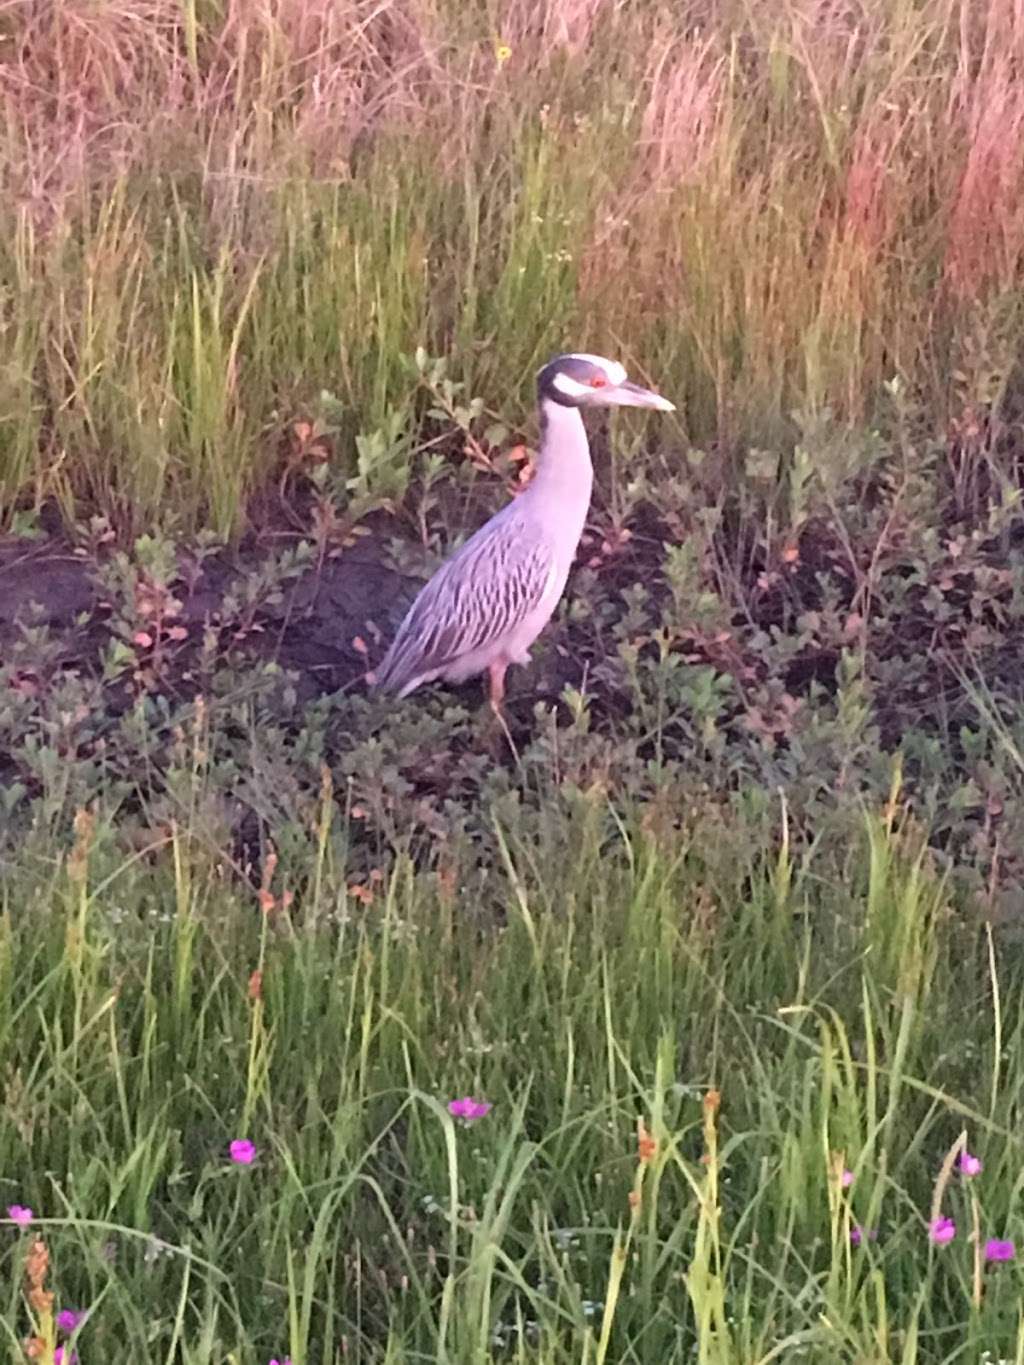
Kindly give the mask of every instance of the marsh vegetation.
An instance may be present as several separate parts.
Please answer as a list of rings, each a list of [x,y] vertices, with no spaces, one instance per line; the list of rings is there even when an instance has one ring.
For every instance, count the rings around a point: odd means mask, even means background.
[[[23,0],[0,9],[0,955],[0,1174],[6,1292],[0,1322],[11,1359],[317,1365],[349,1361],[686,1362],[722,1365],[1024,1361],[1021,1314],[1024,846],[1021,253],[1024,248],[1024,21],[1011,0],[515,1],[500,7],[478,0]],[[534,370],[566,346],[615,354],[679,405],[656,424],[629,415],[595,428],[596,498],[569,594],[508,701],[515,756],[481,737],[474,684],[389,702],[362,687],[416,581],[527,477]]]

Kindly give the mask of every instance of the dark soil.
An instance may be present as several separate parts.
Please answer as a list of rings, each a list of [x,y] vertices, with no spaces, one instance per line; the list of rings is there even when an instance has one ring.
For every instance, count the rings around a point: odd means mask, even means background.
[[[274,662],[293,676],[300,701],[365,686],[365,675],[378,661],[424,578],[396,568],[389,551],[408,540],[408,528],[379,513],[343,548],[334,548],[291,577],[285,576],[240,620],[228,600],[241,586],[266,573],[276,556],[303,543],[298,535],[275,526],[253,536],[236,550],[222,549],[202,557],[185,547],[178,550],[178,571],[169,584],[177,605],[172,623],[187,631],[187,640],[168,650],[162,658],[156,690],[176,699],[195,693],[194,666],[204,631],[214,630],[222,647],[261,663]],[[32,628],[42,628],[48,635],[47,671],[96,675],[109,644],[149,625],[144,616],[126,626],[125,601],[117,603],[102,578],[114,552],[104,546],[91,551],[56,533],[33,537],[0,537],[0,663],[11,663],[14,648]],[[567,682],[579,686],[597,661],[591,631],[553,630],[555,648],[544,652],[544,666],[511,671],[509,713],[527,724],[535,701],[557,699]],[[654,526],[611,555],[601,553],[601,534],[591,529],[584,536],[578,564],[600,565],[602,595],[613,595],[640,581],[650,587],[660,579],[664,527]],[[472,707],[484,697],[477,678],[452,691]],[[38,671],[41,650],[21,649],[31,673]],[[482,523],[494,508],[472,505],[468,515]],[[111,712],[121,710],[116,686],[106,693]],[[424,557],[410,544],[410,564]]]
[[[966,662],[1000,694],[1018,696],[1024,657],[1015,625],[1024,599],[1024,553],[1009,542],[978,545],[969,555],[939,547],[930,561],[898,548],[878,581],[864,622],[845,554],[823,523],[810,521],[792,553],[775,558],[763,547],[731,578],[711,628],[697,629],[683,605],[674,609],[666,580],[665,545],[679,538],[650,506],[637,506],[627,535],[617,539],[600,531],[601,513],[587,529],[568,591],[574,609],[548,628],[535,665],[510,673],[510,717],[514,731],[531,729],[533,706],[587,683],[595,720],[621,718],[632,702],[615,663],[631,593],[645,596],[629,637],[647,656],[658,653],[653,637],[668,628],[674,653],[687,665],[708,666],[734,680],[732,717],[747,715],[785,741],[787,700],[835,692],[842,653],[865,642],[868,678],[877,674],[873,711],[887,748],[911,725],[952,730],[967,716],[961,674]],[[126,560],[135,586],[112,590],[110,570],[117,552],[105,543],[89,549],[59,534],[0,538],[0,663],[15,665],[14,685],[34,694],[44,674],[98,675],[113,644],[128,644],[137,656],[120,669],[135,685],[106,687],[104,707],[116,715],[134,692],[153,691],[177,701],[195,695],[201,651],[208,667],[230,652],[233,662],[275,663],[291,675],[300,702],[364,686],[365,675],[378,661],[423,577],[398,569],[392,556],[409,533],[393,518],[378,513],[344,544],[306,562],[275,573],[281,554],[303,544],[296,534],[271,526],[238,547],[203,554],[185,546],[176,551],[177,568],[164,579],[174,607],[164,623],[175,635],[156,660],[144,638],[151,633],[147,578],[136,554]],[[470,707],[482,700],[480,680],[472,680],[456,693]],[[722,546],[721,561],[740,562],[737,546]],[[27,632],[42,627],[46,647],[31,644]],[[398,554],[403,567],[424,558],[412,550]],[[471,520],[485,520],[487,508],[472,507]],[[916,580],[907,592],[900,585],[912,573]]]
[[[417,581],[389,568],[379,541],[370,535],[280,587],[279,599],[260,608],[259,627],[247,636],[255,658],[272,659],[295,675],[300,695],[307,698],[359,683],[370,664],[353,642],[363,638],[370,646],[385,633],[417,587]],[[45,626],[60,643],[59,666],[87,673],[95,669],[116,627],[95,559],[51,538],[34,539],[0,538],[0,657],[6,657],[27,626]],[[182,606],[176,620],[195,638],[207,624],[226,624],[225,597],[261,560],[258,546],[236,555],[223,552],[204,560],[195,576],[187,575],[174,583],[174,594]],[[163,681],[186,691],[191,651],[181,649]]]

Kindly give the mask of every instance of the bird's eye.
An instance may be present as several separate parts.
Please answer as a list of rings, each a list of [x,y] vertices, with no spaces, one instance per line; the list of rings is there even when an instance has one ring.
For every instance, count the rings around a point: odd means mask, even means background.
[[[589,380],[590,387],[599,388],[607,386],[608,382],[607,378],[602,375],[596,375]]]

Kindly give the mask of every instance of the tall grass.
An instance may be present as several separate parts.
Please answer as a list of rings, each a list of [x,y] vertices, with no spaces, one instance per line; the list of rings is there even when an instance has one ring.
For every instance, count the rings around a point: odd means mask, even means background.
[[[246,495],[274,470],[281,427],[329,389],[349,413],[336,458],[350,461],[353,439],[410,402],[417,382],[402,355],[452,353],[458,372],[491,407],[517,419],[539,359],[566,344],[617,352],[679,398],[694,442],[787,451],[797,433],[791,416],[829,409],[842,422],[875,420],[884,382],[901,378],[928,435],[997,425],[1015,361],[1024,219],[1019,141],[1024,24],[1013,0],[884,0],[856,6],[811,0],[613,5],[604,0],[518,0],[505,6],[449,0],[142,0],[10,0],[0,11],[4,137],[0,146],[0,498],[8,509],[56,497],[69,517],[97,507],[131,530],[158,520],[230,531],[242,524]]]
[[[104,813],[78,816],[71,845],[55,863],[44,820],[21,846],[0,919],[3,1203],[32,1207],[32,1228],[4,1230],[7,1295],[0,1317],[13,1360],[17,1341],[48,1326],[21,1298],[24,1259],[36,1236],[49,1247],[54,1306],[91,1310],[76,1342],[85,1359],[214,1362],[417,1360],[926,1362],[1021,1358],[1018,1271],[996,1264],[975,1284],[972,1218],[984,1237],[1019,1235],[1021,1048],[1018,962],[968,920],[949,916],[949,890],[899,806],[823,829],[812,852],[795,858],[781,812],[760,833],[738,812],[692,812],[681,830],[661,833],[646,814],[593,793],[550,797],[545,839],[526,838],[511,810],[494,819],[504,862],[478,900],[456,891],[468,848],[446,847],[444,863],[398,861],[368,903],[345,889],[347,830],[327,789],[310,810],[310,845],[299,857],[266,863],[260,892],[227,882],[197,822],[178,825],[130,857]],[[964,1136],[985,1167],[973,1181],[939,1169]],[[467,1092],[494,1103],[474,1125],[451,1119],[446,1101]],[[948,1247],[928,1245],[934,1199],[961,1231]],[[252,1166],[233,1165],[227,1146],[241,1136],[257,1146]]]

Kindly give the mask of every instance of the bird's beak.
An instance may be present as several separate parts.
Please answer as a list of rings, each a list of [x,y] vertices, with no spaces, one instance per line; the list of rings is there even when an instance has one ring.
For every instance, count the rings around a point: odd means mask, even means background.
[[[602,405],[632,406],[670,412],[675,410],[675,405],[664,397],[629,381],[624,381],[620,384],[608,387],[597,391],[599,395],[598,402]]]

